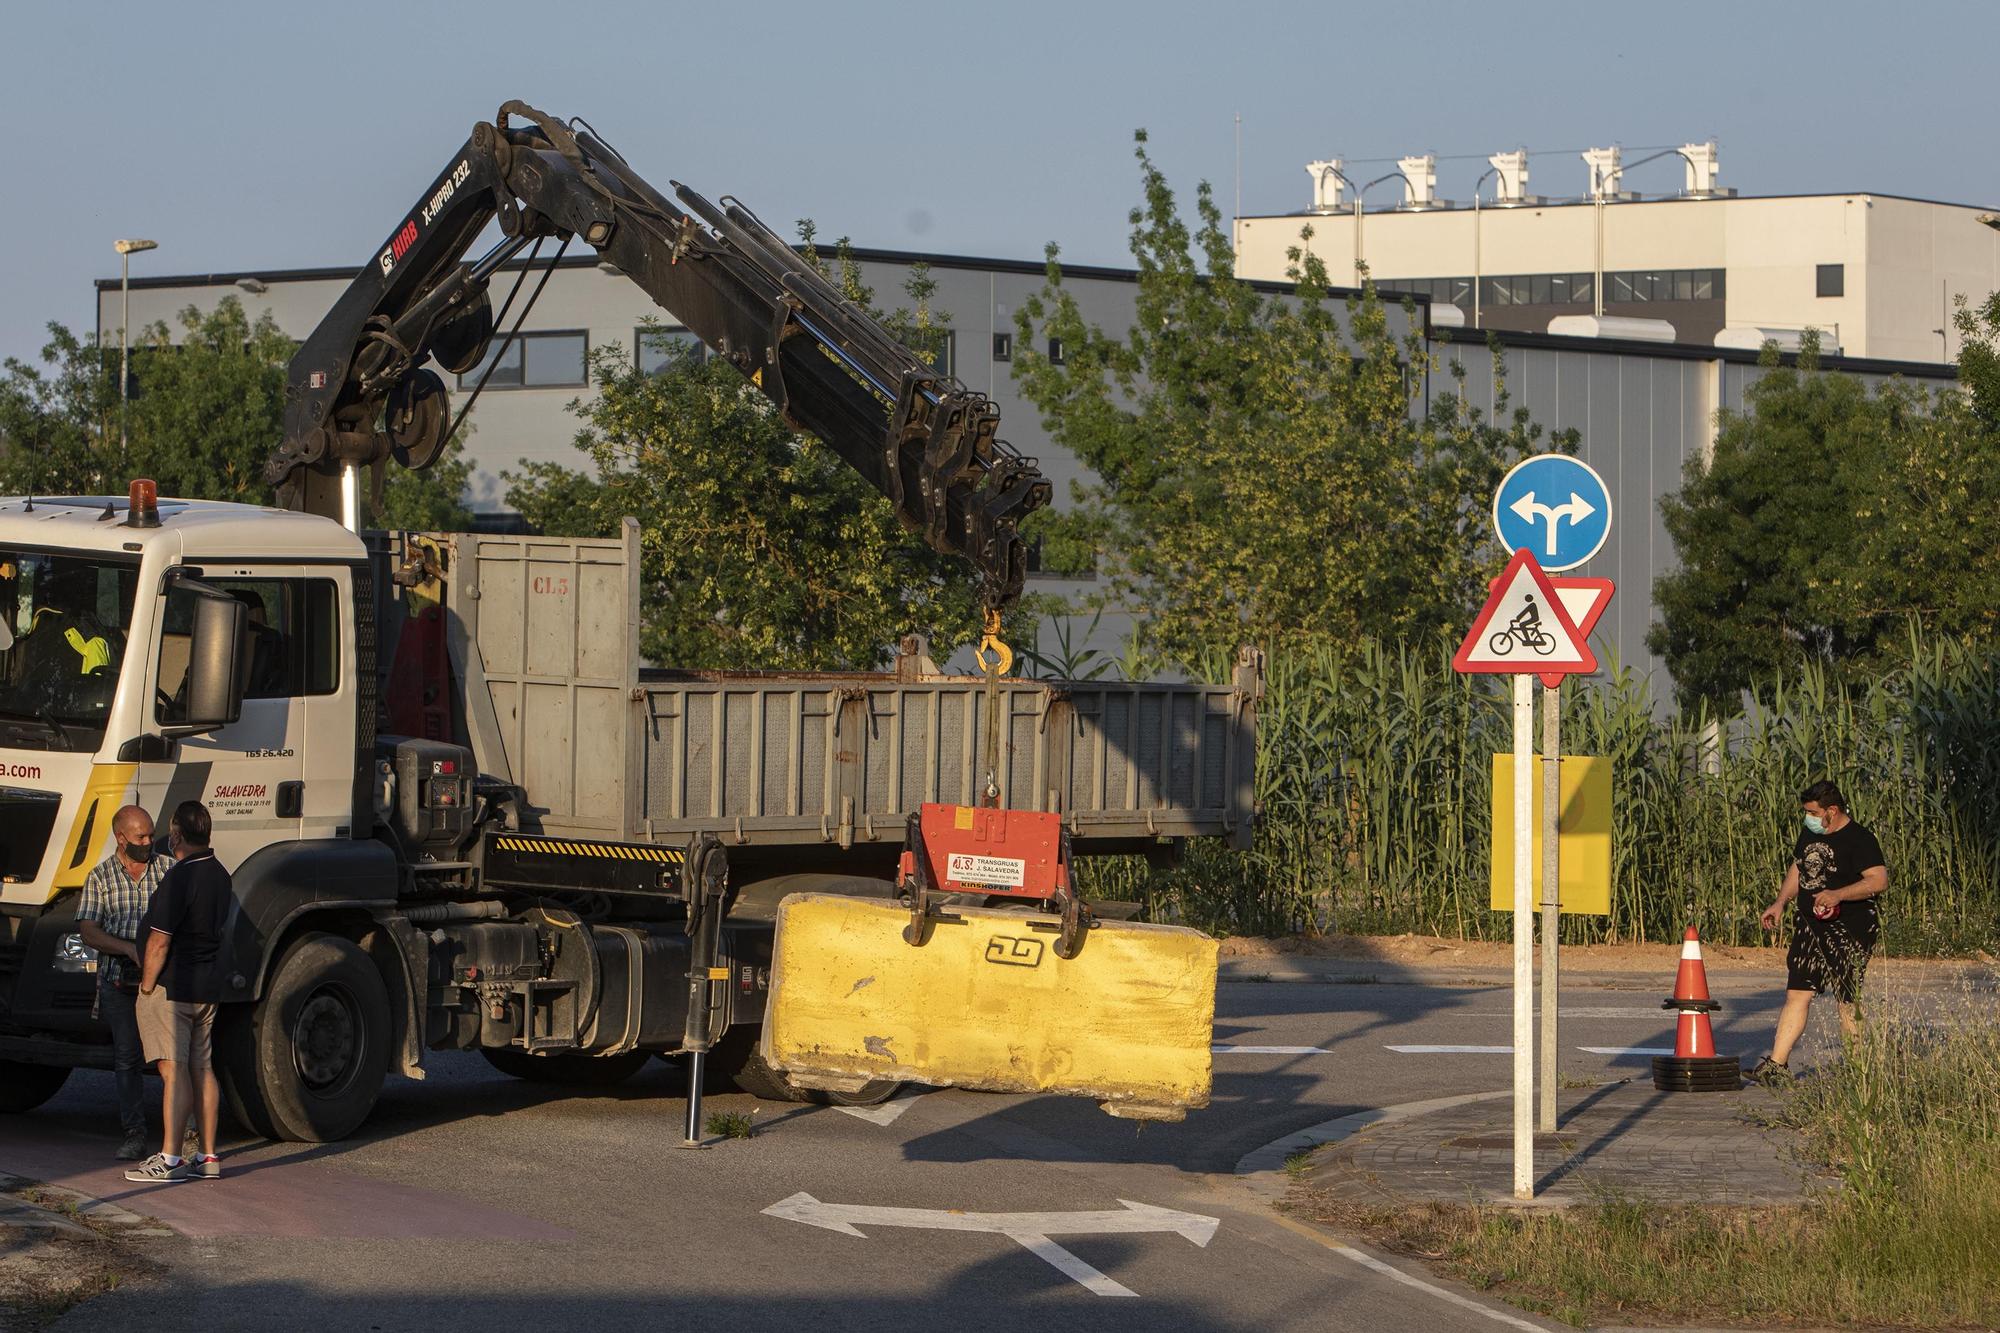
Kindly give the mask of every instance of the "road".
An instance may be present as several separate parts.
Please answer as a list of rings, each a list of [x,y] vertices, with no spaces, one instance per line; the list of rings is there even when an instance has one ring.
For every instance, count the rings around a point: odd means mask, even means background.
[[[263,1143],[230,1153],[224,1182],[112,1189],[120,1206],[161,1216],[187,1238],[160,1243],[171,1277],[93,1300],[57,1326],[76,1330],[142,1323],[150,1330],[296,1327],[413,1330],[443,1326],[653,1328],[685,1321],[735,1329],[879,1329],[890,1322],[1017,1331],[1024,1315],[1056,1320],[1064,1329],[1481,1329],[1523,1326],[1512,1310],[1477,1296],[1469,1308],[1376,1271],[1272,1214],[1231,1176],[1242,1156],[1293,1131],[1360,1110],[1507,1085],[1506,1054],[1395,1051],[1390,1047],[1505,1046],[1511,1031],[1507,988],[1486,985],[1224,983],[1218,995],[1217,1046],[1303,1048],[1287,1054],[1218,1049],[1213,1106],[1174,1126],[1114,1120],[1087,1102],[938,1091],[905,1097],[867,1116],[715,1094],[709,1109],[754,1114],[758,1133],[699,1152],[679,1151],[682,1073],[661,1061],[611,1092],[560,1093],[500,1076],[476,1056],[433,1055],[427,1081],[393,1080],[360,1138],[318,1148]],[[1565,988],[1564,1071],[1584,1078],[1643,1071],[1645,1057],[1580,1051],[1671,1044],[1671,1024],[1658,1008],[1665,980]],[[40,1112],[0,1122],[0,1170],[33,1176],[35,1163],[102,1165],[115,1119],[110,1076],[83,1073]],[[1717,1035],[1724,1052],[1761,1050],[1780,995],[1776,985],[1728,987]]]

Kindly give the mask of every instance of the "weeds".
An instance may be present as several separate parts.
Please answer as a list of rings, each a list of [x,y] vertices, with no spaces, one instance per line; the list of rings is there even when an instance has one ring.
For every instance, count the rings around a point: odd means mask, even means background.
[[[745,1113],[719,1111],[708,1114],[705,1124],[706,1133],[726,1139],[746,1139],[752,1136],[754,1129],[754,1117]]]
[[[1295,1180],[1304,1178],[1311,1170],[1314,1148],[1304,1148],[1289,1154],[1284,1161],[1284,1170],[1289,1177]]]

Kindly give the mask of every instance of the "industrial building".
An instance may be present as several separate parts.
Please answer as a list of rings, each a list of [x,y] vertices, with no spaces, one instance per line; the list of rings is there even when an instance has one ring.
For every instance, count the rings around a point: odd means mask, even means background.
[[[1716,409],[1741,405],[1744,388],[1759,374],[1753,349],[1680,341],[1551,335],[1486,318],[1503,344],[1507,392],[1548,430],[1578,429],[1582,453],[1612,486],[1617,517],[1607,549],[1578,572],[1617,579],[1621,591],[1599,628],[1600,654],[1644,672],[1657,669],[1643,642],[1653,615],[1651,581],[1673,565],[1673,551],[1659,524],[1658,500],[1679,487],[1686,462],[1710,446]],[[639,337],[641,325],[664,314],[632,283],[588,257],[566,259],[551,277],[517,347],[508,351],[481,396],[467,453],[475,466],[468,500],[484,526],[509,526],[504,473],[534,459],[584,466],[573,440],[581,423],[569,405],[585,393],[587,356],[612,344],[647,368],[662,354]],[[1040,263],[860,249],[854,256],[879,305],[894,308],[913,265],[925,264],[937,286],[930,303],[941,362],[968,385],[989,393],[1001,410],[1003,436],[1042,464],[1062,505],[1083,469],[1048,433],[1012,381],[1016,310],[1045,280]],[[268,311],[283,331],[302,339],[354,276],[348,267],[132,278],[130,324],[135,331],[161,321],[176,329],[178,312],[236,296],[254,317]],[[1473,335],[1446,301],[1423,289],[1410,304],[1437,342],[1440,368],[1416,384],[1419,411],[1436,393],[1461,392],[1490,413],[1498,388],[1483,334]],[[1129,327],[1135,314],[1136,274],[1128,270],[1065,265],[1065,283],[1087,321],[1114,333]],[[1826,364],[1876,379],[1896,374],[1943,382],[1952,370],[1926,359],[1898,362],[1847,355]],[[114,276],[97,282],[99,338],[115,345],[120,327],[120,283]],[[1088,645],[1116,656],[1130,628],[1126,619],[1107,613]],[[1267,248],[1281,232],[1274,219],[1243,219],[1237,235]],[[1092,591],[1092,583],[1040,578],[1032,590],[1074,598]],[[1370,247],[1387,227],[1371,212],[1365,222]],[[473,373],[452,386],[460,404],[477,377]],[[1445,372],[1454,360],[1467,372],[1461,382]]]
[[[1647,340],[1754,350],[1770,338],[1794,348],[1805,328],[1820,330],[1823,347],[1859,357],[1912,362],[1952,363],[1959,347],[1951,313],[1958,297],[1979,301],[2000,287],[2000,233],[1981,223],[1983,208],[1867,192],[1750,197],[1720,186],[1718,147],[1712,142],[1656,150],[1628,162],[1619,147],[1593,149],[1534,169],[1525,149],[1499,153],[1463,168],[1470,187],[1458,201],[1439,196],[1435,153],[1364,166],[1332,157],[1306,164],[1305,206],[1293,213],[1237,218],[1234,231],[1240,273],[1251,278],[1283,279],[1289,248],[1302,245],[1321,258],[1334,282],[1358,281],[1363,269],[1380,287],[1430,296],[1441,315],[1481,328],[1555,333],[1610,328]],[[1679,172],[1682,190],[1651,195],[1626,188],[1628,172],[1657,161],[1656,173]]]

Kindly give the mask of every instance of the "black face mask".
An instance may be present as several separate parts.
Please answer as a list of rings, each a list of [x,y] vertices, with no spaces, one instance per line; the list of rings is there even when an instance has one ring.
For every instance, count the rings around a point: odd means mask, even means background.
[[[155,854],[154,845],[149,841],[138,843],[132,843],[124,845],[124,853],[129,860],[142,864],[150,862]]]

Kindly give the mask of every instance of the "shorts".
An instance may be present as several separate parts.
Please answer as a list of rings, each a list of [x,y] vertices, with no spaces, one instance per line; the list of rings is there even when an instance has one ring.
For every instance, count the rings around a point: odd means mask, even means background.
[[[139,994],[136,1009],[143,1053],[147,1062],[167,1060],[192,1070],[207,1069],[211,1064],[212,1035],[216,1008],[215,1003],[185,1003],[171,1000],[163,987],[156,987],[151,994]]]
[[[1787,989],[1823,992],[1831,990],[1842,1003],[1855,1003],[1875,941],[1872,935],[1859,936],[1840,926],[1796,928],[1787,955]]]

